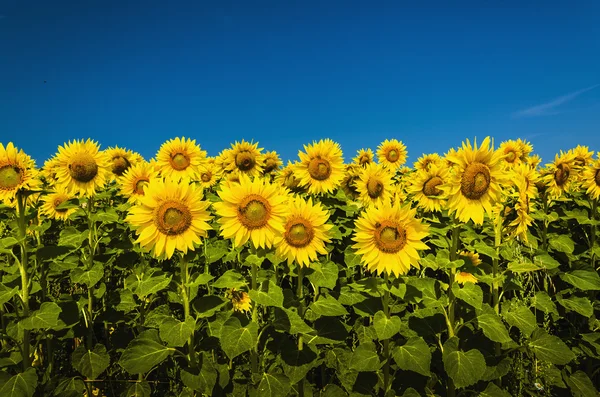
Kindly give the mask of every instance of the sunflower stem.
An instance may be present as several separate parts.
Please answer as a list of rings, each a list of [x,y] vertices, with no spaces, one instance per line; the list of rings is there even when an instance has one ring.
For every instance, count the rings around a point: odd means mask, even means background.
[[[188,261],[185,255],[182,254],[180,262],[180,270],[182,298],[184,311],[184,320],[185,322],[190,315],[189,290],[188,286],[189,278],[189,270]],[[195,348],[194,335],[193,331],[188,340],[188,354],[189,364],[191,368],[197,368],[197,360]]]
[[[595,254],[594,250],[596,239],[596,224],[592,222],[591,229],[590,243],[591,259],[591,264],[593,269],[595,269]],[[598,199],[594,199],[592,202],[592,213],[591,215],[592,221],[596,221]]]
[[[23,317],[29,316],[29,292],[28,269],[28,253],[26,239],[26,235],[27,227],[25,214],[26,210],[26,206],[27,194],[20,191],[17,194],[17,208],[18,212],[17,216],[18,220],[19,233],[21,253],[21,257],[19,269],[21,277],[23,310]],[[22,340],[23,350],[23,369],[26,370],[31,366],[30,357],[30,330],[23,330]]]
[[[304,312],[303,289],[303,268],[300,264],[297,269],[298,275],[297,296],[299,304],[298,307],[298,313],[302,319],[304,316]],[[298,382],[298,397],[304,397],[304,381],[303,379]],[[298,350],[301,351],[303,350],[303,341],[302,334],[298,334]]]
[[[449,297],[447,326],[448,328],[448,338],[451,338],[455,336],[455,297],[452,288],[455,281],[455,270],[450,268],[449,276],[448,299]],[[452,239],[449,256],[450,260],[453,261],[457,259],[458,255],[458,250],[460,231],[460,223],[455,219],[453,219]],[[455,397],[456,393],[456,389],[452,378],[448,377],[447,382],[447,397]]]
[[[91,270],[93,266],[96,244],[96,234],[95,230],[96,226],[94,221],[92,218],[92,213],[94,205],[93,196],[89,196],[87,204],[88,226],[89,259],[87,269],[87,270]],[[87,306],[88,316],[88,336],[86,345],[88,350],[92,350],[93,346],[93,338],[94,334],[93,329],[93,294],[94,288],[90,285],[87,290],[88,294],[88,302]]]
[[[251,351],[250,353],[251,359],[251,369],[253,374],[258,373],[258,340],[257,343]],[[258,268],[257,264],[253,262],[251,265],[251,289],[255,291],[257,290],[257,282]],[[258,316],[258,311],[257,313],[258,305],[254,301],[252,309],[252,321],[257,324]]]
[[[390,357],[389,342],[389,338],[383,341],[384,356],[385,360],[384,369],[384,395],[389,390],[390,386]],[[384,291],[383,304],[384,313],[388,319],[390,318],[389,299],[390,301],[389,284],[389,275],[387,271],[385,271],[385,281],[386,287]]]

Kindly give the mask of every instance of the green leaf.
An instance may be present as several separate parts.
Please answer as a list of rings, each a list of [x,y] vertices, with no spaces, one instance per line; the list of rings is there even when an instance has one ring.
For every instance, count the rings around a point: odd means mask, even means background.
[[[250,299],[256,303],[265,306],[269,306],[283,308],[283,304],[284,298],[282,289],[278,286],[271,280],[266,280],[261,283],[258,290],[251,290],[248,292]]]
[[[372,342],[367,342],[361,344],[354,350],[350,364],[350,369],[352,369],[361,372],[377,371],[381,366],[382,364],[377,353],[375,344]]]
[[[165,346],[160,341],[158,330],[151,329],[142,332],[133,340],[129,344],[121,356],[119,363],[129,374],[141,374],[149,371],[164,360],[176,350]]]
[[[310,304],[309,308],[314,312],[319,315],[324,316],[342,316],[348,314],[347,310],[333,297],[328,295],[329,296],[320,295],[317,301]]]
[[[195,299],[193,303],[193,307],[196,313],[199,318],[206,318],[211,317],[225,305],[227,301],[216,295],[206,295],[199,298]]]
[[[559,313],[555,304],[547,293],[542,291],[538,291],[534,296],[532,301],[533,305],[536,309],[540,310],[546,313],[553,314],[558,317]]]
[[[379,311],[375,314],[373,322],[373,326],[379,340],[383,340],[391,338],[399,332],[401,327],[401,319],[397,316],[392,316],[389,318],[385,315],[383,311]]]
[[[84,284],[89,287],[93,287],[97,283],[104,277],[104,269],[103,265],[99,263],[95,263],[93,267],[89,270],[85,270],[80,268],[73,269],[70,274],[71,280],[74,283]]]
[[[587,374],[580,370],[578,371],[568,377],[567,377],[566,381],[572,392],[575,397],[598,397],[598,391],[590,379]]]
[[[159,271],[145,273],[142,277],[138,277],[127,287],[140,298],[143,298],[147,296],[158,292],[166,288],[169,284],[171,282],[172,276],[166,276],[163,272]]]
[[[481,241],[476,243],[473,247],[477,253],[480,253],[485,255],[493,259],[499,259],[499,257],[496,251],[493,247],[489,246],[483,242],[482,243]]]
[[[110,364],[110,357],[107,352],[105,346],[97,343],[93,350],[88,350],[84,345],[80,345],[72,354],[72,363],[75,369],[78,371],[88,379],[93,380],[97,379],[99,375],[103,373]]]
[[[563,253],[572,254],[574,250],[574,242],[568,235],[562,234],[557,236],[549,238],[549,246],[555,250]]]
[[[508,264],[507,269],[514,273],[522,273],[531,272],[541,270],[543,268],[526,258],[521,258],[521,261],[512,261]]]
[[[571,311],[577,312],[583,316],[588,318],[592,316],[594,311],[592,304],[588,298],[572,296],[568,298],[563,298],[559,295],[557,295],[557,302],[567,309]]]
[[[565,365],[575,358],[575,356],[569,348],[561,339],[554,335],[550,335],[543,329],[537,329],[533,334],[529,343],[529,347],[533,350],[538,359],[547,361],[553,364],[561,365]]]
[[[168,317],[160,324],[159,328],[160,338],[167,343],[168,346],[175,347],[183,347],[195,330],[196,322],[194,318],[189,315],[184,322],[182,322],[172,317]]]
[[[240,274],[238,270],[231,269],[227,271],[212,284],[213,287],[218,288],[226,288],[230,289],[232,288],[239,289],[247,285],[244,277]]]
[[[115,223],[119,221],[119,216],[115,209],[111,208],[108,209],[99,211],[92,217],[101,222],[110,223]]]
[[[476,309],[480,310],[482,306],[483,296],[483,292],[480,287],[473,283],[467,283],[461,287],[456,283],[452,287],[452,291],[457,298],[462,300]]]
[[[549,269],[554,269],[559,267],[560,265],[561,264],[550,255],[546,253],[543,254],[534,256],[534,264],[542,268]]]
[[[28,368],[25,372],[14,375],[10,379],[0,386],[0,396],[5,397],[32,397],[37,386],[38,380],[37,374],[35,368]]]
[[[497,386],[492,382],[491,381],[483,392],[479,394],[479,397],[512,397],[511,394],[502,389]]]
[[[140,382],[136,382],[130,385],[126,392],[125,397],[151,397],[151,393],[152,391],[150,386],[148,382],[144,381]]]
[[[407,371],[413,371],[426,376],[430,376],[430,368],[432,355],[428,345],[421,337],[414,337],[409,339],[404,345],[395,347],[392,353],[392,357],[400,369]]]
[[[564,273],[560,275],[561,279],[579,289],[584,291],[591,290],[600,290],[600,277],[596,271],[576,270],[575,271]]]
[[[258,335],[258,325],[254,322],[250,322],[243,327],[239,318],[232,316],[222,326],[220,335],[221,347],[230,360],[245,352],[250,350],[256,346]]]
[[[276,374],[264,373],[258,386],[258,395],[262,397],[283,397],[288,395],[291,389],[291,384],[288,378],[281,374]]]
[[[11,289],[3,284],[0,283],[0,306],[3,305],[9,301],[14,296],[18,293],[19,289],[19,287],[15,287]]]
[[[70,378],[64,379],[59,383],[53,391],[53,395],[56,397],[81,397],[84,393],[85,389],[85,385],[83,381],[80,377]]]
[[[453,380],[457,388],[461,388],[472,385],[479,381],[485,373],[486,367],[486,363],[483,355],[478,350],[474,349],[464,352],[458,349],[458,337],[452,337],[444,344],[442,357],[444,366],[447,373]]]
[[[306,377],[306,374],[314,367],[318,364],[316,349],[313,345],[306,344],[302,350],[298,350],[297,345],[294,341],[287,339],[282,344],[280,357],[282,362],[281,364],[285,374],[290,380],[291,384],[295,384]]]
[[[489,339],[495,342],[504,343],[512,342],[512,341],[504,324],[501,319],[488,304],[484,304],[482,310],[478,311],[477,320],[479,328],[481,328],[485,336]]]
[[[506,321],[511,327],[516,327],[526,336],[530,336],[533,331],[537,328],[536,319],[535,315],[531,311],[528,307],[521,304],[511,306],[503,315]]]
[[[218,374],[216,369],[206,352],[203,352],[198,356],[199,360],[199,369],[192,369],[186,370],[182,369],[181,374],[181,379],[184,385],[205,395],[213,395],[213,390],[218,378]]]
[[[215,241],[211,241],[211,243],[206,245],[206,252],[205,254],[207,263],[210,264],[216,262],[224,256],[229,252],[229,245],[227,241],[223,240],[219,240]]]
[[[83,232],[81,232],[74,227],[70,226],[66,227],[61,231],[58,246],[66,246],[70,247],[79,248],[82,244],[82,243],[88,239],[89,231],[88,229]]]
[[[275,320],[273,324],[276,330],[281,330],[293,335],[300,333],[305,334],[314,333],[314,330],[304,322],[304,321],[298,314],[295,310],[289,309],[281,309],[277,308],[274,310]]]
[[[59,316],[62,310],[59,305],[53,302],[43,302],[39,309],[31,313],[30,316],[24,319],[19,322],[19,327],[24,330],[45,329],[52,329],[59,326]]]
[[[334,289],[337,283],[338,277],[338,266],[334,263],[330,261],[325,262],[315,262],[311,263],[309,270],[306,275],[310,282],[316,286],[314,287],[324,287],[330,289]]]

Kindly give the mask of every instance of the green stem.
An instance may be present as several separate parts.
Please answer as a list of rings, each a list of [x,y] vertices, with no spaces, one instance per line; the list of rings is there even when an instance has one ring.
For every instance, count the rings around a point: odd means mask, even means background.
[[[186,321],[190,315],[190,311],[189,290],[188,286],[189,280],[189,270],[187,258],[183,254],[180,261],[180,270],[182,297],[184,312],[184,321]],[[190,367],[195,369],[198,365],[195,348],[194,332],[193,331],[188,340],[188,356]]]
[[[385,361],[384,368],[384,395],[389,390],[390,386],[390,359],[389,342],[389,338],[383,341],[384,347],[383,345],[384,350],[383,352]],[[389,302],[390,300],[389,285],[389,275],[387,271],[385,273],[385,281],[386,287],[384,291],[383,304],[383,309],[386,316],[389,320],[390,316]]]
[[[304,317],[303,282],[303,267],[299,264],[297,269],[298,275],[297,296],[299,303],[298,309],[298,313],[302,319]],[[298,382],[298,397],[304,397],[304,381],[303,379]],[[301,351],[303,350],[303,343],[302,334],[299,334],[298,339],[298,350]]]
[[[257,343],[251,351],[250,353],[251,359],[251,369],[253,374],[258,373],[258,339]],[[255,291],[257,290],[257,283],[258,267],[256,263],[252,263],[251,268],[251,289]],[[258,325],[258,305],[254,301],[252,311],[252,321]]]
[[[89,259],[87,266],[87,270],[91,270],[94,264],[94,259],[96,244],[96,240],[95,223],[91,217],[94,205],[93,196],[89,196],[87,204],[88,226]],[[93,286],[89,286],[87,290],[88,294],[88,303],[87,307],[88,317],[88,336],[86,345],[88,350],[92,350],[94,333],[93,328],[94,324],[93,311],[94,296],[93,295],[94,290]]]
[[[26,232],[27,228],[25,216],[26,208],[26,195],[20,192],[17,195],[18,221],[21,253],[20,270],[22,289],[23,317],[29,317],[29,292],[28,269],[28,253],[26,239]],[[22,344],[23,346],[23,369],[26,370],[31,366],[30,355],[30,330],[23,330]]]
[[[548,246],[547,233],[548,227],[548,223],[547,219],[544,219],[542,226],[542,248],[544,252],[547,252]],[[549,205],[547,195],[548,194],[544,193],[542,195],[543,206],[545,215],[548,215]]]
[[[595,255],[594,250],[596,239],[596,227],[595,223],[592,223],[591,228],[590,244],[591,256],[591,262],[592,268],[596,269],[595,268]],[[598,200],[596,199],[592,201],[592,221],[596,221],[596,216]]]
[[[492,287],[492,305],[496,313],[500,313],[499,296],[499,283],[497,279],[499,272],[499,256],[500,248],[502,237],[502,225],[499,221],[499,225],[495,225],[494,232],[495,230],[494,246],[496,253],[496,258],[493,258],[493,263],[492,274],[493,278]]]
[[[448,329],[448,337],[451,338],[455,336],[455,297],[452,288],[455,281],[455,270],[450,268],[449,275],[449,281],[448,296],[449,300],[447,325]],[[458,251],[460,231],[460,224],[454,218],[452,233],[452,239],[449,256],[450,260],[453,261],[458,258]],[[456,389],[453,381],[449,376],[447,379],[447,397],[455,397],[456,393]]]

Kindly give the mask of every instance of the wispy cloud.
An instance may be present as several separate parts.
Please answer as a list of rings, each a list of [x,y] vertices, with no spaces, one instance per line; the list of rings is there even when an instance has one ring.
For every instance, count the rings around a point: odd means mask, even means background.
[[[584,93],[592,90],[600,86],[600,83],[583,89],[578,90],[562,96],[556,98],[549,102],[538,105],[513,113],[513,117],[517,118],[526,117],[533,117],[551,115],[561,113],[556,109],[560,106],[569,102],[573,100]]]

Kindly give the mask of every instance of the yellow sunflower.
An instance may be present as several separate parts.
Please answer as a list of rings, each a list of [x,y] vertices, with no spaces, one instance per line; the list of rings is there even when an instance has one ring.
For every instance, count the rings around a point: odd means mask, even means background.
[[[315,194],[330,193],[339,187],[344,176],[344,165],[341,148],[338,144],[328,138],[308,145],[304,145],[305,152],[299,151],[300,162],[295,165],[295,175],[300,181],[300,185],[308,188],[308,194]]]
[[[582,186],[586,191],[590,198],[597,200],[600,196],[600,155],[599,158],[591,164],[586,167],[583,173]]]
[[[516,139],[516,143],[519,147],[519,149],[522,155],[521,160],[523,160],[530,155],[530,154],[533,150],[533,147],[531,143],[527,141],[520,138]]]
[[[111,170],[114,177],[118,177],[122,176],[127,169],[135,162],[134,155],[132,151],[115,146],[109,148],[104,151],[108,157],[111,165]]]
[[[546,169],[543,173],[542,181],[545,183],[548,192],[552,198],[558,198],[564,194],[571,191],[573,183],[577,180],[574,154],[570,152],[565,153],[561,151],[560,155],[556,154],[554,162],[546,165]]]
[[[393,171],[398,170],[406,161],[407,157],[407,153],[406,146],[402,142],[395,139],[389,140],[385,139],[378,147],[377,154],[379,163],[389,168]]]
[[[443,165],[439,166],[435,164],[430,164],[428,169],[422,169],[414,174],[407,189],[409,194],[413,194],[413,200],[417,201],[417,206],[429,212],[440,211],[445,207],[446,194],[438,188],[448,180],[448,171]]]
[[[308,267],[310,263],[317,260],[317,254],[327,254],[325,243],[331,242],[330,237],[330,231],[333,226],[325,223],[329,220],[329,215],[326,209],[319,203],[314,203],[310,197],[307,201],[299,197],[289,200],[289,212],[286,218],[283,234],[276,236],[274,242],[277,254],[282,258],[286,258],[289,265],[295,260],[300,266]]]
[[[35,168],[35,161],[21,150],[17,150],[13,143],[9,142],[6,147],[0,142],[0,202],[8,203],[15,197],[17,192],[21,189],[31,190],[36,188],[39,184],[37,177],[38,172]]]
[[[56,157],[54,156],[44,162],[44,165],[39,173],[39,175],[43,180],[46,183],[50,186],[54,186],[57,182],[57,178],[56,174],[57,170],[60,165]]]
[[[436,153],[430,154],[423,154],[414,164],[414,168],[417,170],[423,170],[428,171],[431,166],[435,166],[440,167],[444,166],[444,162],[442,158]]]
[[[198,168],[204,161],[207,155],[206,151],[201,150],[200,146],[196,144],[196,141],[182,137],[169,140],[162,144],[156,156],[156,162],[161,174],[165,178],[177,181],[183,180],[187,181],[197,179],[198,173]]]
[[[418,250],[424,250],[429,247],[421,240],[428,236],[429,226],[420,222],[415,216],[416,209],[385,204],[377,206],[368,207],[355,222],[355,232],[353,239],[356,243],[353,247],[361,258],[361,262],[371,271],[399,275],[406,274],[412,266],[419,267],[419,257]]]
[[[205,189],[209,189],[215,185],[220,177],[218,171],[219,169],[215,164],[205,163],[199,167],[199,172],[198,170],[199,178],[198,183]]]
[[[347,165],[346,166],[346,170],[341,184],[341,188],[349,199],[355,200],[359,197],[359,193],[356,187],[356,182],[360,179],[360,175],[363,168],[357,164],[352,163]]]
[[[289,160],[287,165],[278,171],[278,173],[275,179],[275,183],[285,188],[289,189],[293,189],[297,188],[299,184],[299,180],[294,176],[294,170],[295,166]]]
[[[459,253],[459,258],[464,260],[465,264],[469,264],[472,266],[477,267],[481,262],[480,258],[478,253],[474,253],[469,251],[462,251],[460,252]]]
[[[250,313],[251,309],[251,300],[247,292],[243,291],[235,290],[237,289],[233,288],[227,293],[232,303],[234,311]]]
[[[56,175],[59,185],[74,194],[78,193],[83,196],[90,196],[94,194],[105,185],[110,175],[110,165],[109,160],[104,152],[99,151],[99,145],[95,142],[89,139],[86,141],[82,141],[75,140],[59,147],[56,157],[59,165],[56,169]]]
[[[593,159],[594,151],[590,151],[588,146],[579,145],[575,148],[568,151],[574,156],[574,165],[577,167],[583,167],[591,163]]]
[[[374,155],[373,151],[369,148],[367,149],[361,149],[357,151],[357,155],[358,156],[354,157],[353,162],[357,165],[364,167],[372,163],[374,163]]]
[[[45,195],[42,199],[42,205],[40,208],[40,212],[49,218],[54,219],[65,221],[75,212],[77,211],[77,208],[57,208],[62,204],[75,197],[62,188],[58,188],[55,192]]]
[[[527,196],[533,199],[537,197],[538,193],[536,185],[539,179],[539,175],[535,168],[533,168],[528,165],[524,163],[520,163],[520,164],[512,168],[511,171],[512,175],[511,178],[514,182],[520,192],[524,192]]]
[[[170,259],[176,250],[186,253],[201,243],[200,237],[204,237],[211,228],[209,224],[211,217],[208,210],[210,203],[202,200],[202,189],[198,188],[194,184],[178,183],[172,180],[151,179],[144,189],[145,195],[139,198],[138,202],[130,208],[126,219],[136,231],[138,238],[135,242],[149,250],[153,250],[153,255],[157,258],[165,257]]]
[[[232,239],[234,245],[238,247],[243,245],[250,239],[255,247],[270,248],[277,234],[283,233],[285,218],[288,212],[287,203],[288,198],[279,186],[271,184],[263,179],[257,178],[253,180],[241,173],[239,184],[221,184],[221,189],[218,194],[222,201],[213,204],[219,219],[221,234],[224,238]]]
[[[485,212],[490,216],[493,204],[501,198],[502,190],[501,184],[506,180],[506,174],[502,167],[502,152],[493,150],[490,146],[490,138],[486,137],[478,148],[476,142],[473,147],[468,139],[456,153],[447,155],[448,160],[455,164],[448,182],[440,187],[448,196],[447,206],[451,214],[455,212],[458,219],[462,222],[466,222],[470,220],[479,225],[483,224]]]
[[[533,224],[533,219],[529,213],[534,210],[533,208],[533,204],[525,192],[520,192],[519,197],[514,208],[515,217],[508,225],[508,232],[510,237],[517,237],[527,244],[528,240],[527,232],[529,227]]]
[[[253,143],[242,140],[243,141],[233,143],[231,149],[228,149],[222,152],[223,169],[227,172],[236,172],[244,174],[248,176],[259,176],[262,172],[264,157],[261,153],[263,149],[258,147],[258,143]]]
[[[478,279],[472,274],[468,272],[457,272],[455,276],[455,281],[460,284],[471,283],[477,283]]]
[[[264,154],[263,159],[263,174],[267,174],[278,170],[283,164],[277,152],[275,151],[269,151]]]
[[[126,197],[130,203],[134,203],[144,196],[144,187],[149,183],[151,179],[157,178],[158,174],[150,163],[140,162],[128,168],[118,180],[120,186],[121,194]]]
[[[366,166],[360,173],[358,179],[354,181],[360,200],[366,205],[387,203],[391,202],[394,192],[392,182],[392,175],[389,170],[389,169],[377,164],[372,163]]]
[[[522,151],[522,145],[514,140],[509,140],[501,143],[498,149],[502,154],[503,156],[504,165],[508,167],[514,166],[520,163],[522,158],[524,155]]]

